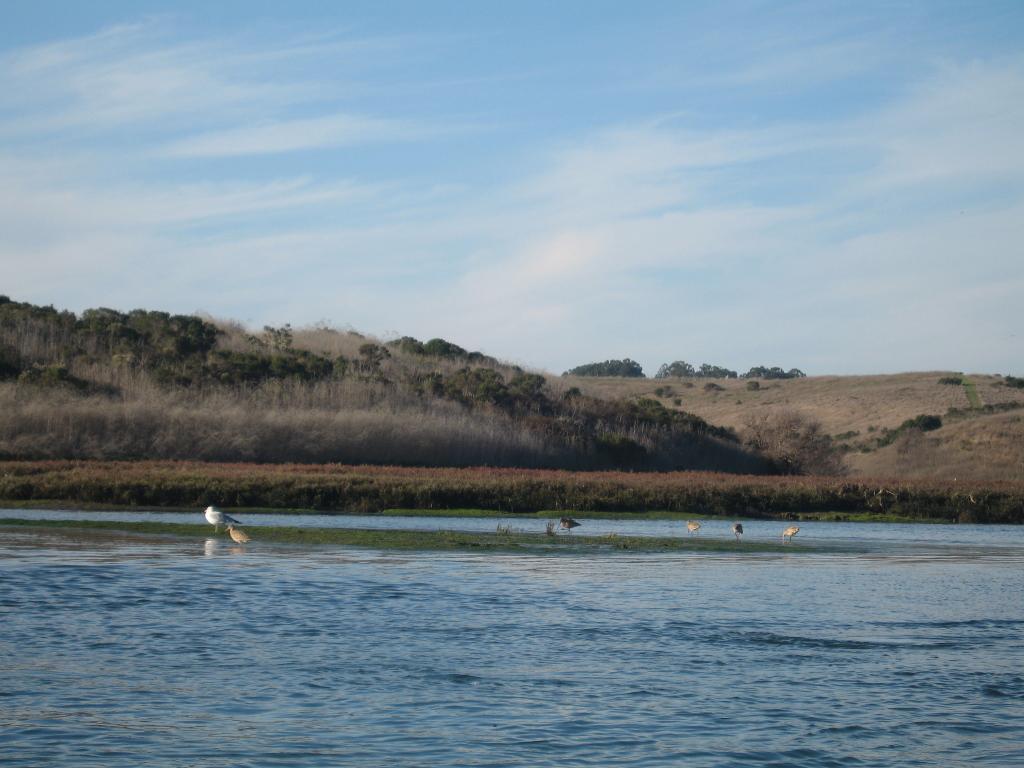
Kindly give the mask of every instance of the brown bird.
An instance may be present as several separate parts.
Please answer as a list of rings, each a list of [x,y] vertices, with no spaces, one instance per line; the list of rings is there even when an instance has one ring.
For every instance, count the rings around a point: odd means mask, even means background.
[[[798,526],[788,526],[784,531],[782,535],[784,543],[788,539],[791,543],[792,537],[798,533],[800,529]]]
[[[699,530],[701,526],[701,523],[697,521],[687,521],[686,526],[688,531],[691,535]]]
[[[570,517],[562,517],[560,520],[560,528],[567,530],[571,533],[572,529],[581,525],[582,524]]]
[[[240,530],[229,524],[227,530],[232,540],[240,544],[248,543],[251,539],[247,534]]]
[[[732,525],[732,530],[738,542],[740,540],[741,536],[744,532],[742,524],[737,522]]]

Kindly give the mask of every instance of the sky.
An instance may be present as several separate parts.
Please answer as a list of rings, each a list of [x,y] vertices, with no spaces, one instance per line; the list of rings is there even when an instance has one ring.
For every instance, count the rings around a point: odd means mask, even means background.
[[[937,370],[1023,374],[1024,366],[1024,2],[1004,2],[467,2],[62,2],[5,0],[0,35],[0,295],[77,311],[92,307],[198,312],[251,325],[330,325],[385,337],[443,338],[515,363],[558,373],[582,363],[629,357],[650,374],[674,359],[744,370],[756,365],[796,367],[811,375]]]

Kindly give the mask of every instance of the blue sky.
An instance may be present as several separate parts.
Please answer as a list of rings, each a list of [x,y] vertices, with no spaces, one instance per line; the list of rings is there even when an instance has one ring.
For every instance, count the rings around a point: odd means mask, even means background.
[[[931,370],[1024,373],[1024,2],[710,3],[66,2],[7,0],[0,32],[0,294],[77,310],[95,306],[200,311],[254,325],[328,323],[379,335],[439,336],[505,359],[557,372],[591,360],[632,357],[651,375],[663,361],[797,367],[814,374]]]

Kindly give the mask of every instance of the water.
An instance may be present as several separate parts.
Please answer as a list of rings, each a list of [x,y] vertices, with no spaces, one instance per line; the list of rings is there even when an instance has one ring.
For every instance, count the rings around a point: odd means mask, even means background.
[[[886,544],[917,548],[938,545],[939,551],[948,551],[948,546],[957,545],[999,551],[1009,548],[1018,553],[1024,545],[1024,528],[1016,526],[896,524],[799,521],[798,541],[830,542],[869,547]],[[388,515],[235,513],[248,530],[262,525],[328,528],[435,530],[479,532],[494,532],[498,525],[518,531],[542,533],[548,520],[532,516],[484,517],[425,517]],[[176,523],[207,524],[200,510],[191,513],[150,511],[148,512],[0,509],[0,517],[46,520],[146,521]],[[575,515],[583,526],[574,530],[576,535],[602,536],[614,533],[623,536],[688,536],[684,520],[606,519]],[[792,523],[783,521],[744,520],[745,541],[781,541],[781,532]],[[697,538],[732,538],[731,520],[703,520]]]
[[[307,549],[258,542],[238,548],[222,537],[202,540],[66,531],[0,529],[0,761],[7,765],[118,766],[675,766],[1005,766],[1024,763],[1024,529],[932,526],[867,526],[848,524],[839,531],[855,539],[878,537],[879,545],[850,553],[529,555],[396,553],[326,547]]]

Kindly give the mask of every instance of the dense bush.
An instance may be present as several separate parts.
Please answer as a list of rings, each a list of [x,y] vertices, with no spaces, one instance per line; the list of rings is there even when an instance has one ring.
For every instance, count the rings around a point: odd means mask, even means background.
[[[322,380],[334,374],[335,366],[331,360],[305,351],[293,351],[288,354],[263,355],[219,350],[211,354],[202,372],[203,378],[223,384],[235,385],[256,383],[270,379],[286,379],[293,378],[307,381]]]
[[[43,387],[65,387],[85,391],[88,387],[88,383],[71,375],[66,366],[60,365],[42,365],[36,364],[22,372],[18,377],[18,383]]]
[[[1010,375],[1006,375],[1003,380],[1003,384],[1008,387],[1022,389],[1024,389],[1024,378],[1017,377]]]
[[[0,345],[0,380],[11,379],[17,378],[22,369],[19,355],[16,349],[9,345]]]
[[[934,415],[921,414],[910,419],[905,420],[898,429],[903,430],[916,429],[922,431],[930,431],[938,429],[942,427],[942,420],[940,416]]]
[[[963,384],[964,382],[963,378],[959,376],[951,376],[947,377],[943,377],[938,380],[938,383],[942,385],[959,386]]]
[[[476,364],[497,365],[497,361],[493,358],[476,351],[468,351],[460,346],[440,338],[434,338],[424,343],[411,336],[404,336],[398,339],[388,342],[388,346],[396,348],[402,352],[407,354],[462,361]]]
[[[943,426],[942,417],[935,415],[921,414],[912,418],[907,419],[894,429],[884,430],[883,434],[876,441],[878,447],[890,445],[899,438],[911,433],[921,433],[936,430]]]

